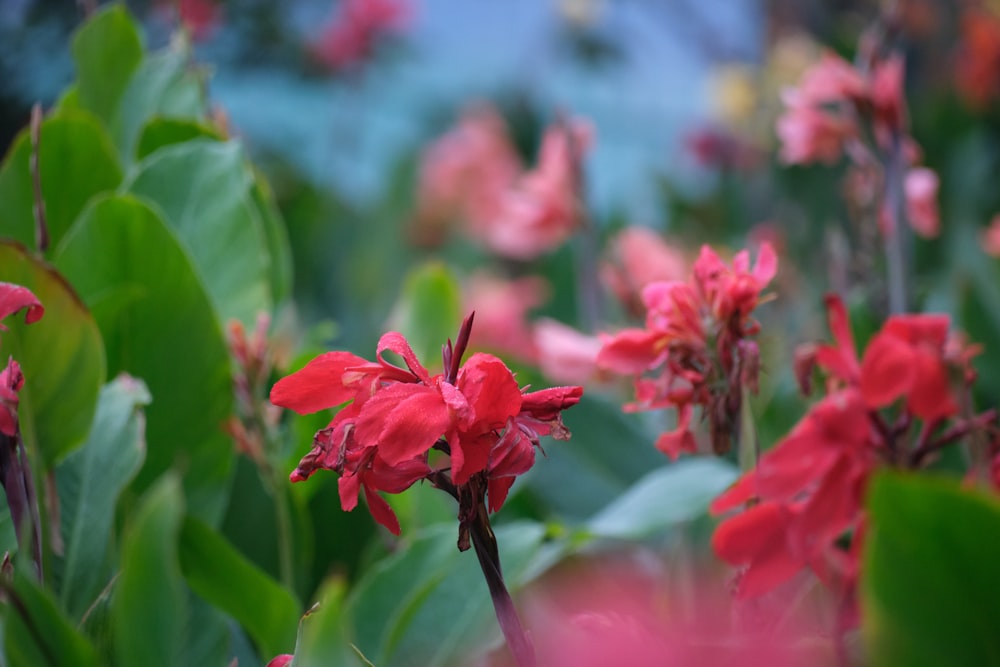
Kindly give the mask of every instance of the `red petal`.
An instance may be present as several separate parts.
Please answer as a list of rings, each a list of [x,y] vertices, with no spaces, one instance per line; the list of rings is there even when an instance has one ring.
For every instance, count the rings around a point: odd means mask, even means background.
[[[25,323],[30,324],[39,320],[44,315],[44,308],[35,295],[25,287],[5,282],[0,282],[0,321],[24,308],[28,308],[25,318]]]
[[[343,511],[351,511],[357,506],[358,498],[358,494],[361,484],[361,474],[352,472],[343,474],[338,480],[338,489],[341,506]]]
[[[667,339],[660,333],[637,329],[630,329],[621,332],[614,336],[602,339],[604,344],[597,357],[597,365],[601,368],[623,374],[639,374],[654,367],[660,362],[667,345]]]
[[[405,461],[392,466],[385,462],[377,453],[372,464],[372,468],[366,479],[369,484],[379,490],[391,493],[401,493],[430,473],[430,466],[420,457]]]
[[[907,398],[907,404],[911,412],[920,419],[931,420],[947,417],[958,412],[958,406],[952,395],[947,367],[939,355],[931,351],[917,349],[913,355],[915,368],[913,386]]]
[[[913,348],[897,336],[884,332],[875,336],[869,344],[861,364],[860,390],[869,408],[880,408],[888,405],[907,392],[913,387],[915,376],[915,357]]]
[[[817,559],[849,528],[859,519],[861,511],[861,499],[859,491],[859,475],[863,472],[856,468],[850,457],[842,456],[824,476],[820,485],[806,503],[801,514],[795,518],[792,528],[792,540],[804,560]]]
[[[396,383],[381,389],[364,404],[357,421],[355,435],[356,440],[366,446],[373,445],[378,446],[380,455],[389,465],[396,465],[422,454],[430,449],[438,439],[444,435],[451,425],[451,414],[440,393],[437,389],[414,383]]]
[[[712,546],[721,559],[735,565],[747,565],[748,567],[740,581],[739,597],[753,597],[767,592],[794,576],[803,566],[802,561],[793,557],[787,545],[787,530],[791,515],[785,506],[774,502],[765,502],[727,520],[718,527],[712,537]]]
[[[857,367],[857,355],[850,326],[849,318],[844,304],[841,298],[835,294],[828,294],[824,299],[827,309],[828,324],[836,344],[842,351],[845,356],[845,360],[849,360],[856,373]]]
[[[306,414],[333,407],[353,398],[357,390],[343,386],[343,376],[346,368],[358,366],[369,362],[349,352],[338,351],[323,354],[315,358],[300,370],[278,381],[271,390],[270,399],[272,404],[291,409],[300,414]]]
[[[927,343],[937,347],[943,347],[946,343],[951,320],[947,315],[937,314],[919,314],[917,315],[898,315],[890,317],[883,328],[884,332],[889,332],[911,343]]]
[[[390,506],[379,494],[365,485],[364,490],[370,513],[376,521],[385,527],[393,534],[398,536],[400,533],[400,526],[397,518]]]
[[[486,469],[488,465],[491,451],[498,438],[491,432],[476,438],[456,438],[450,439],[452,465],[451,469],[453,480],[456,485],[465,484],[473,474],[480,472]]]
[[[473,355],[461,369],[457,383],[458,388],[465,396],[473,409],[477,433],[502,428],[510,418],[515,416],[521,411],[522,401],[521,391],[509,368],[498,358],[490,354],[478,353]]]
[[[508,477],[492,478],[488,480],[488,498],[489,512],[493,513],[499,510],[503,505],[516,478],[512,476]]]
[[[777,273],[778,267],[778,263],[777,256],[771,244],[767,242],[763,242],[760,247],[755,265],[752,274],[758,284],[758,289],[762,289],[771,282]]]

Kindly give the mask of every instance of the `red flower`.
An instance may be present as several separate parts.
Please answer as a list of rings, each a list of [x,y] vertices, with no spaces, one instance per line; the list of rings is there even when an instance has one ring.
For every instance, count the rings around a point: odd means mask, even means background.
[[[18,393],[24,384],[24,378],[19,365],[15,360],[9,359],[7,365],[0,373],[0,433],[13,437],[18,431],[17,411],[19,400]],[[0,281],[0,331],[8,331],[2,323],[3,319],[21,310],[25,310],[25,321],[28,325],[39,320],[44,315],[44,308],[35,295],[25,287]]]
[[[338,11],[312,46],[313,53],[322,64],[332,69],[339,70],[358,66],[370,57],[378,40],[385,35],[401,30],[410,18],[411,6],[404,0],[344,0],[340,4]]]
[[[756,391],[759,356],[756,345],[748,339],[760,329],[750,315],[760,301],[760,294],[777,272],[777,259],[771,246],[765,243],[761,247],[757,262],[751,269],[747,251],[738,253],[729,267],[709,247],[704,245],[695,264],[690,282],[654,282],[643,288],[642,297],[647,310],[645,329],[631,329],[603,338],[603,346],[597,357],[598,366],[618,373],[637,376],[635,382],[636,401],[624,407],[628,411],[675,407],[679,413],[676,431],[663,434],[655,445],[674,459],[682,452],[695,452],[695,441],[689,427],[694,405],[700,405],[710,422],[714,449],[719,452],[727,450],[733,421],[739,409],[742,387]]]
[[[579,401],[582,387],[563,387],[523,394],[509,368],[497,357],[482,353],[475,354],[462,367],[459,361],[467,343],[472,319],[465,323],[454,350],[450,343],[445,347],[444,364],[447,373],[431,376],[400,333],[386,333],[378,343],[376,364],[346,352],[330,352],[315,359],[303,369],[279,381],[270,392],[273,403],[305,414],[351,401],[314,439],[314,446],[291,475],[292,482],[305,480],[320,468],[340,472],[339,484],[342,509],[349,511],[356,506],[358,493],[362,488],[374,518],[395,534],[399,533],[398,520],[377,492],[400,493],[419,480],[433,478],[451,490],[471,484],[473,476],[482,476],[490,496],[490,510],[499,510],[515,477],[531,468],[540,436],[548,435],[565,440],[569,435],[561,421],[561,411]],[[427,457],[433,448],[448,454],[450,461],[448,469],[432,470]],[[390,350],[404,359],[406,370],[389,363],[383,355]],[[446,471],[448,478],[442,482],[436,475]]]
[[[988,428],[997,417],[993,410],[969,419],[956,419],[949,429],[940,427],[959,412],[950,377],[954,366],[967,386],[975,378],[966,368],[972,351],[948,339],[948,317],[940,315],[900,315],[891,317],[871,340],[859,362],[844,303],[836,296],[827,296],[826,302],[834,344],[807,346],[795,359],[800,382],[806,388],[815,365],[827,371],[827,394],[784,439],[759,459],[757,466],[711,504],[712,513],[720,513],[749,504],[749,509],[722,522],[712,541],[718,556],[742,569],[739,593],[747,597],[764,593],[808,567],[845,597],[845,614],[852,609],[864,523],[864,496],[871,474],[878,466],[921,467],[932,453],[977,429]],[[925,422],[915,442],[910,443],[911,424],[916,418]],[[882,412],[892,409],[897,413],[888,419]],[[850,545],[845,549],[844,536],[850,536]]]

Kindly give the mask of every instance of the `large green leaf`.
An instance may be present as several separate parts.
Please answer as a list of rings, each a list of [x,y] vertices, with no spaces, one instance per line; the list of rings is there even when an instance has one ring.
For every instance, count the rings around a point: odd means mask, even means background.
[[[300,606],[292,594],[248,561],[217,533],[203,523],[188,516],[182,525],[179,551],[181,568],[188,583],[195,592],[211,604],[223,610],[241,623],[255,641],[263,654],[270,655],[290,651],[294,646]]]
[[[74,36],[71,47],[77,70],[77,95],[80,106],[91,111],[108,124],[127,86],[143,57],[143,49],[137,27],[123,5],[113,4],[98,12],[81,27]]]
[[[261,220],[251,195],[253,179],[241,147],[237,142],[223,143],[199,140],[162,148],[142,163],[128,185],[129,190],[154,202],[189,251],[220,316],[225,319],[236,318],[250,325],[260,311],[270,311],[270,256]]]
[[[933,478],[885,474],[874,481],[868,497],[870,520],[863,569],[864,632],[873,666],[1000,665],[1000,633],[996,632],[1000,609],[996,563],[1000,562],[1000,504],[994,496],[963,488],[956,482]]]
[[[184,503],[179,481],[174,474],[169,472],[143,498],[123,539],[122,566],[112,604],[112,616],[115,646],[119,664],[149,667],[183,665],[182,656],[185,650],[184,631],[188,614],[187,595],[177,558],[177,540],[184,509]]]
[[[50,595],[18,567],[12,581],[4,581],[0,586],[3,593],[5,664],[15,667],[85,667],[98,664],[93,648],[60,611]]]
[[[185,42],[174,40],[167,50],[147,56],[136,70],[118,105],[110,125],[111,133],[123,160],[128,163],[135,159],[140,137],[148,123],[157,117],[195,121],[205,120],[206,112],[204,72],[192,64],[189,46]]]
[[[405,335],[421,361],[429,368],[441,368],[441,348],[448,339],[455,340],[462,317],[460,288],[454,275],[441,262],[431,262],[418,267],[407,276],[399,302],[395,306],[390,325]]]
[[[196,120],[171,118],[154,117],[142,128],[142,132],[138,142],[136,159],[142,160],[161,148],[197,139],[204,138],[221,141],[223,138],[217,130],[210,126]]]
[[[711,500],[736,479],[738,471],[735,467],[719,459],[691,458],[654,470],[642,478],[626,492],[594,516],[587,524],[588,531],[596,536],[629,539],[643,538],[682,522],[694,519],[705,513]]]
[[[271,263],[270,276],[272,297],[277,304],[291,296],[293,267],[291,249],[286,226],[269,187],[262,175],[258,174],[252,191],[253,199],[258,209],[269,248]]]
[[[222,331],[207,295],[178,239],[151,208],[133,197],[119,196],[100,200],[87,210],[56,251],[55,263],[74,284],[92,310],[104,336],[110,373],[127,372],[146,381],[154,398],[147,411],[147,460],[135,482],[140,490],[147,487],[170,466],[177,464],[183,471],[190,512],[215,524],[224,511],[234,455],[232,445],[220,426],[233,410],[229,357]]]
[[[82,447],[68,456],[55,471],[61,511],[61,530],[64,546],[59,572],[61,584],[59,594],[60,602],[73,619],[78,620],[93,602],[110,577],[108,564],[112,522],[119,495],[139,470],[145,455],[145,418],[140,408],[150,402],[151,398],[144,383],[123,374],[103,388],[89,436]]]
[[[5,362],[10,354],[20,363],[26,378],[19,410],[22,432],[27,443],[36,443],[46,467],[50,467],[83,441],[89,429],[105,373],[105,358],[101,335],[93,317],[66,281],[52,268],[29,254],[21,245],[0,241],[0,280],[22,285],[32,290],[46,308],[43,318],[34,324],[24,325],[22,317],[6,320],[11,331],[0,334],[0,358]]]
[[[491,599],[476,556],[471,552],[460,553],[455,546],[458,526],[450,524],[426,530],[406,548],[370,570],[351,596],[349,611],[359,649],[380,667],[388,667],[418,664],[426,666],[445,665],[459,656],[471,654],[496,628]],[[543,527],[535,523],[522,522],[496,528],[496,534],[508,588],[515,589],[538,555],[545,532]]]
[[[110,137],[95,117],[83,111],[63,111],[42,121],[39,135],[39,172],[51,247],[55,246],[90,199],[97,193],[116,188],[121,181],[122,174]],[[32,149],[29,132],[26,128],[18,136],[0,168],[0,201],[4,202],[0,214],[0,235],[14,239],[30,247],[35,247],[34,187],[29,166]]]

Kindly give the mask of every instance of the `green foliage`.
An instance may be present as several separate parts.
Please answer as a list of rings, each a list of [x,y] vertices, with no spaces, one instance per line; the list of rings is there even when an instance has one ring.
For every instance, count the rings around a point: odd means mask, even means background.
[[[464,315],[461,311],[461,294],[456,278],[442,263],[432,262],[418,267],[408,275],[403,286],[401,296],[392,316],[390,326],[405,335],[422,363],[429,368],[440,368],[441,346],[448,339],[454,341]]]
[[[152,400],[144,383],[126,375],[121,375],[102,389],[98,405],[89,436],[83,446],[67,457],[56,469],[56,480],[61,510],[60,530],[64,545],[59,565],[60,602],[71,618],[78,621],[94,601],[113,574],[110,550],[114,512],[119,496],[138,471],[145,457],[145,419],[141,408]]]
[[[112,121],[118,105],[134,73],[138,69],[143,57],[143,50],[137,27],[122,5],[111,5],[91,18],[73,37],[72,52],[77,68],[77,98],[79,106],[92,112],[107,124]]]
[[[970,489],[963,489],[950,480],[886,474],[874,480],[868,501],[871,519],[864,560],[863,591],[866,639],[873,666],[1000,665],[1000,640],[995,623],[1000,607],[996,592],[996,564],[1000,558],[1000,504],[995,497]]]
[[[105,359],[100,333],[94,319],[69,283],[49,266],[32,256],[20,245],[0,241],[0,280],[26,286],[40,299],[46,309],[42,319],[30,325],[11,321],[10,330],[0,336],[0,353],[5,365],[9,354],[20,363],[25,376],[19,412],[22,434],[29,447],[36,447],[47,469],[80,444],[87,434],[105,376]]]

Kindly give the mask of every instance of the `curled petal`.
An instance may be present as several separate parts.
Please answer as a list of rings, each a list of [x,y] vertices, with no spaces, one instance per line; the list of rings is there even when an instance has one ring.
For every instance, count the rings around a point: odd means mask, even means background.
[[[23,309],[27,309],[25,316],[25,323],[30,324],[39,320],[44,315],[44,308],[35,295],[25,287],[5,282],[0,282],[0,321]],[[0,330],[5,330],[4,326],[0,325]]]
[[[578,403],[583,394],[584,390],[582,386],[561,386],[523,394],[520,412],[540,421],[550,421],[558,418],[562,411]]]
[[[397,332],[388,332],[380,338],[377,348],[377,357],[380,363],[389,368],[397,368],[392,364],[386,362],[383,357],[383,353],[387,350],[401,356],[412,374],[419,380],[430,385],[430,376],[426,368],[420,363],[411,347],[403,335]]]

